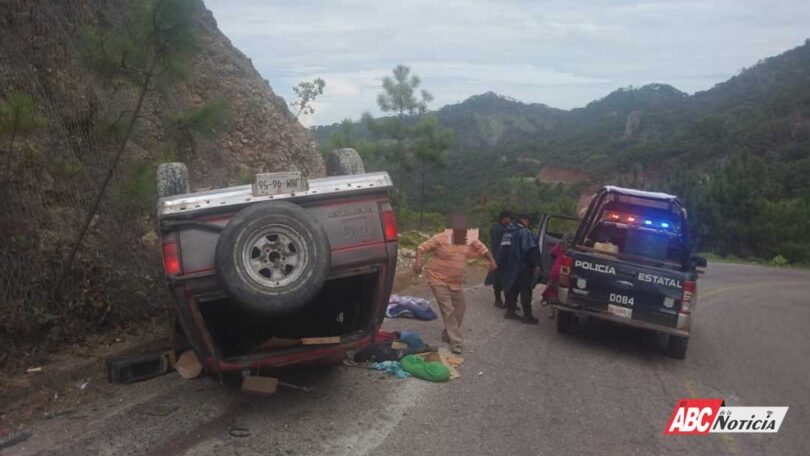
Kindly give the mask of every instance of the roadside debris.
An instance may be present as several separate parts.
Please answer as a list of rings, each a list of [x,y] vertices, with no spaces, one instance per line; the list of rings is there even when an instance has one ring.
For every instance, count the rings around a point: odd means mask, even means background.
[[[410,296],[405,296],[391,295],[389,299],[389,303],[386,310],[386,317],[391,318],[400,318],[405,317],[428,321],[438,319],[437,315],[431,308],[430,303],[427,299]]]
[[[87,387],[89,384],[90,383],[85,381],[76,384],[75,387],[81,391],[84,391]]]
[[[202,371],[202,366],[196,355],[192,350],[188,350],[180,356],[174,366],[178,373],[185,379],[192,379],[198,377]]]
[[[275,394],[279,383],[278,379],[271,377],[265,377],[246,375],[243,379],[241,387],[241,391],[246,394],[249,394],[263,396],[269,396]]]
[[[125,384],[144,380],[166,374],[175,366],[176,358],[176,354],[174,350],[159,350],[144,354],[134,355],[121,355],[108,358],[106,360],[107,373],[108,381],[112,383]]]
[[[7,435],[0,438],[0,450],[10,447],[25,441],[32,436],[32,433],[27,431],[14,431]]]
[[[294,385],[286,382],[280,381],[278,381],[278,385],[287,388],[303,391],[307,392],[311,392],[312,390],[311,388],[302,386]]]
[[[300,342],[304,345],[310,345],[333,344],[339,344],[341,341],[341,337],[337,336],[333,337],[320,337],[302,338]]]
[[[232,437],[239,438],[243,438],[250,437],[250,433],[249,429],[242,427],[235,426],[231,426],[229,430],[228,429],[228,434]]]
[[[27,374],[38,373],[42,372],[43,368],[41,367],[36,367],[32,368],[28,368],[26,371]]]

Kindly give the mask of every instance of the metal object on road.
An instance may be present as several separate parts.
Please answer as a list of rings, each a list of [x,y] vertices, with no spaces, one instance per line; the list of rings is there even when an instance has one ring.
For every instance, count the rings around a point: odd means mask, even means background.
[[[160,350],[138,355],[124,355],[107,358],[106,363],[108,381],[112,383],[124,384],[131,383],[151,378],[165,374],[174,367],[176,356],[175,350]]]

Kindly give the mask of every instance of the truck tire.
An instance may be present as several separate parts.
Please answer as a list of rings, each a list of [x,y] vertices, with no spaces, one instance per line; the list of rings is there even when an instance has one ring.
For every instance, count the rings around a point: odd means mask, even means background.
[[[558,333],[569,333],[572,331],[575,321],[575,317],[571,312],[563,311],[558,309],[556,317],[556,327]]]
[[[675,359],[684,360],[686,356],[688,345],[689,338],[680,336],[670,335],[669,338],[667,350],[666,352],[668,356]]]
[[[244,309],[252,313],[268,316],[277,316],[291,314],[305,306],[320,290],[325,282],[330,266],[330,247],[326,233],[317,219],[300,206],[287,202],[266,202],[246,207],[235,215],[221,233],[216,249],[215,265],[219,279],[231,298]]]
[[[332,176],[359,174],[365,173],[365,168],[362,159],[356,150],[352,148],[339,148],[331,151],[327,159],[326,165],[327,175]]]
[[[183,163],[175,162],[173,163],[165,163],[158,165],[157,172],[157,194],[158,198],[182,194],[190,192],[190,187],[187,166]]]

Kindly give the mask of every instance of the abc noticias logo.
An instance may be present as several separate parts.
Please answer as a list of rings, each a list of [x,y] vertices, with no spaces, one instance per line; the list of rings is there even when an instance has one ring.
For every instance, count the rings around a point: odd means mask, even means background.
[[[712,433],[777,433],[787,412],[788,407],[726,407],[722,399],[680,399],[677,404],[666,426],[664,434],[669,435],[698,435]]]

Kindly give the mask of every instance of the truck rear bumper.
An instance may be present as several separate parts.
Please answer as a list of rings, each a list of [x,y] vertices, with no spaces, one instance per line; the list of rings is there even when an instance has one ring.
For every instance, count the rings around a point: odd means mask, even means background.
[[[347,357],[347,352],[356,352],[371,344],[373,339],[373,335],[366,335],[359,339],[331,346],[319,346],[315,348],[305,348],[286,353],[257,355],[223,359],[218,359],[213,356],[206,358],[204,363],[207,370],[214,373],[221,373],[238,372],[246,369],[265,368],[282,368],[292,366],[315,364],[338,364]]]
[[[559,311],[569,312],[581,317],[591,317],[623,325],[664,333],[681,337],[689,337],[690,333],[689,329],[682,329],[659,325],[639,320],[635,320],[619,316],[604,312],[589,310],[583,308],[571,306],[559,303],[557,303],[552,306]]]

